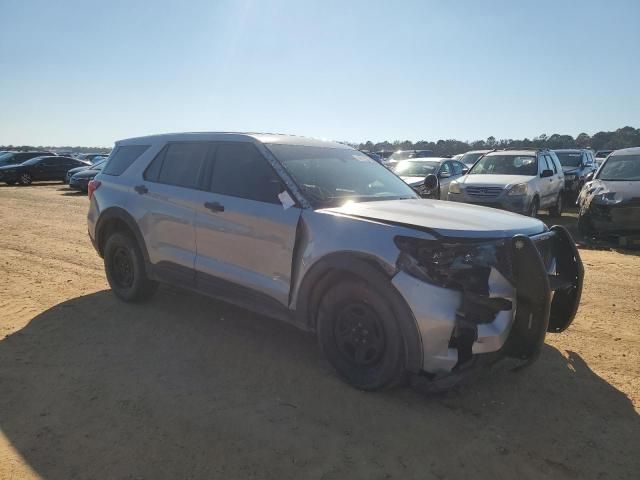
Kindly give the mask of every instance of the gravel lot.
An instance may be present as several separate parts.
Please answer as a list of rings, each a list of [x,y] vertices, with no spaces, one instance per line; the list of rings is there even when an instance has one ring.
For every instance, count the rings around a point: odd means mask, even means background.
[[[627,252],[580,250],[586,267],[586,286],[578,317],[568,332],[549,336],[540,360],[530,368],[515,373],[503,362],[472,384],[441,396],[429,396],[410,389],[374,394],[357,391],[340,382],[321,358],[312,337],[277,322],[216,301],[164,287],[148,305],[128,305],[117,301],[107,288],[101,261],[86,235],[87,198],[57,183],[20,188],[0,185],[0,479],[44,478],[53,479],[347,478],[351,479],[564,478],[638,479],[640,465],[640,255]],[[569,215],[562,220],[571,227],[576,219]]]

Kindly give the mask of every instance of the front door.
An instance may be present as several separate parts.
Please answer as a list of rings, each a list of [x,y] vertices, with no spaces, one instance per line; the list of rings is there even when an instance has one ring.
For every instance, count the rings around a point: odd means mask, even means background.
[[[214,293],[223,283],[228,287],[243,291],[247,289],[264,294],[283,305],[288,306],[293,253],[297,226],[301,211],[297,206],[283,206],[277,195],[284,191],[282,182],[268,162],[251,142],[217,142],[207,174],[206,191],[201,192],[195,220],[197,245],[196,274],[198,288]]]

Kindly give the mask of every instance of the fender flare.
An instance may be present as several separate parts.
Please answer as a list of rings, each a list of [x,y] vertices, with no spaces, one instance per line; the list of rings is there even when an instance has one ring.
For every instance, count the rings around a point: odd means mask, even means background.
[[[143,254],[146,266],[150,266],[149,256],[144,239],[136,221],[127,211],[120,207],[110,207],[101,212],[95,228],[95,239],[98,252],[102,258],[103,254],[104,240],[103,236],[106,232],[105,228],[114,220],[123,222],[133,234]]]
[[[402,296],[391,283],[391,279],[395,273],[395,267],[392,271],[375,257],[354,252],[338,252],[327,255],[314,263],[301,282],[298,292],[296,304],[297,323],[306,329],[312,331],[316,330],[316,317],[314,311],[323,295],[340,277],[346,275],[355,276],[370,282],[376,289],[387,293],[393,311],[398,321],[405,342],[406,367],[408,371],[418,373],[421,369],[423,362],[422,342],[415,318],[411,310]]]

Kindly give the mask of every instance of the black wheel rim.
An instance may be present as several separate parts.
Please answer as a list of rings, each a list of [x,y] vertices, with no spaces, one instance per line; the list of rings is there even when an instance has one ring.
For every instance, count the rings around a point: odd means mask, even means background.
[[[366,366],[374,364],[382,357],[385,347],[385,336],[381,320],[373,309],[367,304],[360,302],[348,302],[338,309],[334,329],[334,336],[339,352],[349,361],[360,366]]]
[[[119,288],[129,288],[133,285],[134,273],[133,261],[129,252],[125,247],[116,247],[113,252],[111,263],[111,270],[113,279]]]

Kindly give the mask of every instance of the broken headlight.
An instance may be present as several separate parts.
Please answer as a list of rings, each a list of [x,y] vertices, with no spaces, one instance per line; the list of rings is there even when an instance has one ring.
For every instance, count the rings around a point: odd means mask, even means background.
[[[495,268],[506,277],[510,278],[510,263],[507,245],[508,240],[489,241],[469,243],[450,243],[399,236],[394,239],[401,252],[398,258],[397,265],[399,269],[421,280],[448,288],[463,290],[483,295],[488,294],[487,287],[491,268]]]
[[[614,205],[622,202],[622,197],[615,192],[608,192],[604,193],[594,195],[593,200],[595,203],[603,205]]]

